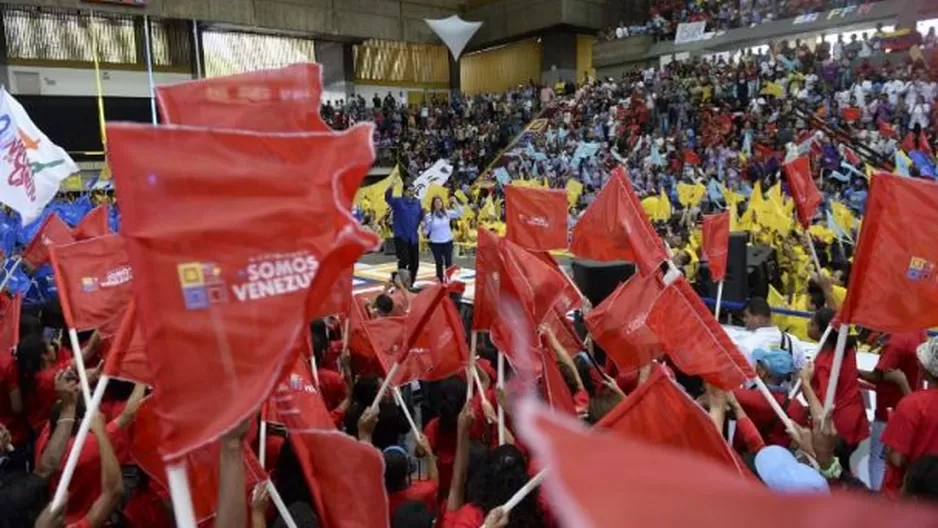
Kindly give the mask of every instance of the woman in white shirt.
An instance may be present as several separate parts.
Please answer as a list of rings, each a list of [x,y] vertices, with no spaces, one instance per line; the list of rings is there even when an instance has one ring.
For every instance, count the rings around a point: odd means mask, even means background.
[[[439,195],[432,199],[430,212],[426,214],[423,223],[424,233],[429,240],[431,251],[435,261],[437,278],[442,282],[444,281],[444,271],[452,266],[453,246],[453,236],[449,222],[462,216],[462,208],[454,197],[450,198],[451,209],[445,210],[443,200]]]

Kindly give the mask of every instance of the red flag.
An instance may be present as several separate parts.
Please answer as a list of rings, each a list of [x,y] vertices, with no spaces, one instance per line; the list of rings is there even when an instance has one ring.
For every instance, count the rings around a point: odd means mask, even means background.
[[[374,354],[367,332],[366,324],[370,319],[366,311],[363,300],[359,297],[353,297],[348,314],[349,322],[348,348],[356,353],[363,355],[370,356]]]
[[[568,284],[559,269],[546,263],[532,253],[510,241],[503,240],[500,247],[501,269],[500,285],[502,289],[502,295],[508,293],[516,299],[529,317],[534,327],[542,323],[564,294]]]
[[[565,285],[562,293],[554,306],[555,311],[564,314],[581,307],[582,299],[579,290],[554,257],[547,251],[529,251],[535,256],[547,264],[552,268],[557,270],[565,281]]]
[[[19,334],[22,304],[22,296],[18,295],[11,297],[0,293],[0,314],[2,314],[2,322],[0,322],[0,354],[11,351],[19,344]]]
[[[146,348],[137,320],[136,302],[132,297],[123,314],[119,328],[110,343],[103,373],[111,377],[153,386],[153,382],[147,361]]]
[[[862,160],[856,153],[853,149],[845,145],[843,147],[843,153],[848,163],[856,167],[862,163]]]
[[[323,400],[321,393],[313,381],[310,366],[306,361],[302,354],[296,354],[293,364],[277,385],[269,400],[267,421],[289,426],[293,430],[335,430],[335,425]]]
[[[169,460],[216,439],[259,407],[275,385],[308,321],[318,314],[336,279],[377,239],[360,228],[342,204],[353,198],[344,194],[352,181],[357,188],[373,162],[372,125],[360,125],[344,133],[272,135],[188,128],[111,125],[109,131],[109,158],[116,177],[123,214],[122,232],[134,271],[138,314],[145,336],[150,369],[161,395],[156,408],[162,422],[161,452]]]
[[[322,82],[321,68],[319,64],[307,63],[276,69],[262,70],[241,74],[174,84],[157,88],[156,95],[163,121],[167,123],[228,129],[268,132],[328,131],[329,127],[320,117]]]
[[[499,251],[498,253],[499,238],[489,230],[479,226],[477,230],[476,273],[472,330],[487,330],[491,328],[496,316],[496,309],[494,305],[497,301],[500,289],[500,276],[501,272]]]
[[[917,150],[916,139],[914,132],[908,132],[900,145],[901,149],[906,152],[911,152]]]
[[[934,157],[934,153],[929,143],[926,135],[924,131],[920,131],[919,137],[918,148],[920,150],[932,157]]]
[[[66,324],[71,328],[82,330],[98,328],[112,321],[119,320],[133,295],[133,274],[123,239],[118,234],[112,234],[69,244],[51,247],[50,251],[55,279]]]
[[[621,371],[627,372],[647,364],[663,352],[662,346],[656,335],[646,324],[646,319],[661,292],[658,276],[634,274],[629,280],[622,284],[598,306],[586,315],[585,323],[592,337],[616,364]]]
[[[541,350],[540,354],[543,365],[543,377],[545,393],[545,399],[555,411],[560,412],[572,417],[577,417],[577,412],[576,405],[573,396],[560,371],[557,362],[552,354]]]
[[[78,224],[73,231],[74,237],[77,241],[98,237],[110,233],[109,224],[108,205],[102,204],[91,210]]]
[[[808,228],[823,199],[811,174],[811,165],[809,156],[801,156],[783,165],[788,183],[795,205],[799,222],[804,229]]]
[[[72,232],[66,224],[60,219],[56,213],[48,215],[34,237],[26,247],[22,254],[22,259],[33,267],[38,267],[48,261],[49,257],[48,248],[52,246],[69,244],[75,241]]]
[[[705,381],[724,390],[733,390],[756,375],[754,371],[701,300],[682,276],[676,282],[664,288],[647,317],[647,325],[653,330],[676,365],[683,373],[702,376]]]
[[[892,138],[898,139],[898,132],[893,128],[891,124],[883,120],[878,120],[877,123],[878,129],[881,135]]]
[[[571,357],[575,355],[584,349],[584,344],[577,333],[571,322],[567,317],[565,312],[559,310],[555,307],[545,320],[544,324],[548,325],[563,347]]]
[[[614,171],[612,177],[576,224],[573,230],[571,252],[580,257],[603,261],[622,260],[636,262],[644,274],[653,273],[661,263],[667,260],[667,254],[660,239],[651,226],[623,170],[619,168]]]
[[[872,176],[863,225],[858,243],[846,296],[840,314],[842,321],[885,332],[894,333],[917,331],[938,325],[938,249],[934,243],[938,236],[938,184],[924,180],[907,178],[879,173]]]
[[[850,106],[848,107],[843,107],[841,110],[841,117],[844,121],[849,122],[854,122],[859,120],[862,116],[862,111],[859,107]]]
[[[683,154],[685,163],[691,165],[696,166],[700,165],[701,161],[697,153],[690,149],[684,149]]]
[[[934,524],[935,508],[896,502],[861,494],[825,494],[795,495],[774,493],[759,483],[741,477],[735,472],[704,458],[643,442],[636,439],[587,429],[581,424],[557,415],[529,401],[521,406],[518,423],[521,436],[544,466],[550,468],[543,486],[561,524],[565,526],[600,528],[619,528],[625,525],[623,516],[627,517],[629,525],[662,528],[719,528],[757,524],[762,528],[827,528],[835,518],[838,525],[865,528],[928,526]],[[625,471],[610,471],[610,468],[629,468]]]
[[[718,214],[704,215],[702,228],[703,240],[702,248],[704,255],[708,261],[712,280],[716,282],[723,281],[726,273],[730,228],[730,220],[728,211]]]
[[[741,466],[732,449],[723,438],[708,414],[685,393],[682,388],[667,376],[662,368],[655,366],[649,379],[597,423],[598,427],[610,429],[620,434],[670,448],[706,457],[743,475],[749,470]]]
[[[566,191],[534,188],[526,188],[509,185],[505,188],[507,234],[506,238],[523,247],[536,250],[544,250],[566,248],[568,243],[567,235],[568,205]]]

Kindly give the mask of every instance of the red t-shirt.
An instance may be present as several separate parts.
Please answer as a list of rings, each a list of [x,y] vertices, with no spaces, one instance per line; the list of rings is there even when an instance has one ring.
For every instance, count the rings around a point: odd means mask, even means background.
[[[64,348],[59,350],[57,363],[37,373],[34,379],[31,393],[23,398],[29,425],[36,431],[41,430],[50,416],[52,407],[58,398],[55,388],[55,376],[59,371],[70,367],[72,360],[71,352]]]
[[[925,341],[927,336],[924,331],[890,335],[888,342],[882,350],[875,370],[884,373],[894,370],[901,370],[905,375],[913,391],[919,387],[920,382],[918,361],[916,355],[916,347]],[[902,397],[902,392],[896,384],[886,381],[881,381],[876,384],[876,403],[875,420],[883,422],[888,421],[888,409],[894,409]]]
[[[133,496],[124,507],[123,512],[127,525],[131,528],[173,528],[176,524],[162,497],[147,486],[136,490]]]
[[[393,522],[393,517],[398,507],[405,503],[412,501],[420,501],[424,503],[429,511],[435,513],[437,509],[437,497],[439,486],[438,481],[434,480],[423,480],[413,482],[408,488],[388,494],[389,507],[389,517]]]
[[[912,393],[901,399],[890,417],[881,440],[889,449],[905,456],[908,465],[924,455],[938,455],[938,387]],[[883,485],[884,492],[890,495],[896,495],[901,488],[905,475],[905,468],[899,468],[888,463]]]
[[[844,353],[842,365],[834,399],[833,422],[840,437],[849,445],[856,445],[869,436],[870,432],[869,424],[859,386],[856,353],[853,348],[847,348]],[[820,400],[824,402],[834,356],[833,347],[828,347],[818,353],[815,359],[815,374],[811,382],[812,387]]]
[[[28,429],[22,417],[13,412],[10,397],[10,393],[18,388],[19,384],[17,365],[10,351],[0,351],[0,422],[9,430],[13,445],[22,445],[28,438]]]
[[[767,444],[788,447],[791,441],[782,422],[775,413],[769,403],[759,390],[736,389],[733,393],[739,403],[761,436]],[[786,412],[792,421],[806,427],[808,414],[804,405],[796,399],[791,399],[788,404]],[[771,392],[780,406],[785,403],[786,395],[778,392]],[[733,443],[737,446],[742,446],[737,442]]]
[[[317,371],[320,389],[324,402],[330,411],[338,407],[344,400],[347,394],[347,389],[340,373],[330,369],[320,368]]]
[[[442,522],[438,523],[440,528],[478,528],[483,525],[485,518],[485,513],[477,506],[473,504],[466,504],[455,511],[445,511],[442,517]]]
[[[85,518],[83,518],[76,522],[67,523],[65,528],[93,528],[92,523]]]

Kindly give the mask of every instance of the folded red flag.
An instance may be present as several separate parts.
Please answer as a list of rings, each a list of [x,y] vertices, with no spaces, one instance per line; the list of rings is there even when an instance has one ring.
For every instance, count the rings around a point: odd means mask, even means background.
[[[635,274],[629,280],[622,284],[599,305],[587,314],[584,321],[592,337],[615,363],[621,371],[628,372],[647,364],[657,356],[663,353],[663,347],[656,335],[647,325],[646,320],[662,289],[657,276]]]
[[[153,382],[147,360],[145,343],[137,321],[136,301],[132,297],[122,316],[120,325],[115,336],[111,339],[103,372],[108,376],[138,383],[142,383],[153,386]]]
[[[509,293],[517,299],[535,327],[543,322],[560,300],[564,299],[568,283],[559,268],[549,265],[536,255],[511,241],[503,240],[500,247],[501,267],[500,287],[502,295]]]
[[[501,269],[499,251],[500,240],[494,233],[480,226],[477,230],[477,240],[475,268],[476,275],[473,308],[473,315],[472,330],[489,330],[495,320],[497,311],[495,305],[499,294]]]
[[[655,365],[649,379],[600,420],[596,425],[629,437],[643,440],[649,443],[706,457],[744,476],[749,470],[743,466],[715,426],[708,413],[689,397],[682,388],[666,375],[664,369]]]
[[[554,310],[564,314],[581,307],[582,301],[579,290],[562,268],[555,258],[547,251],[529,251],[534,255],[546,263],[553,269],[558,270],[565,282],[564,290],[554,305]]]
[[[577,417],[577,411],[575,402],[572,394],[561,373],[557,362],[552,353],[541,350],[540,357],[543,367],[543,379],[545,399],[554,411],[562,413],[572,417]]]
[[[529,445],[540,462],[550,469],[543,485],[552,508],[562,525],[581,528],[619,528],[623,526],[653,526],[657,528],[716,528],[751,525],[756,518],[759,528],[827,528],[835,518],[838,525],[865,528],[929,526],[934,524],[936,509],[909,503],[898,503],[864,494],[822,494],[798,495],[774,493],[761,484],[741,477],[734,471],[704,458],[676,451],[619,435],[586,429],[582,424],[551,413],[541,405],[527,401],[520,407],[518,423],[521,439]],[[610,468],[629,468],[625,471],[610,471]]]
[[[712,280],[716,282],[723,281],[726,274],[730,228],[730,220],[728,211],[718,214],[704,215],[702,228],[703,242],[702,247],[704,255],[708,261]]]
[[[122,231],[135,275],[134,283],[139,319],[144,330],[151,373],[161,394],[156,409],[162,421],[160,451],[169,460],[214,440],[258,409],[279,379],[298,338],[323,305],[336,279],[377,239],[358,225],[341,203],[352,198],[343,194],[352,180],[357,188],[372,165],[371,125],[359,125],[344,133],[263,135],[255,133],[122,124],[109,126],[109,158],[115,175],[123,213]]]
[[[507,229],[506,238],[525,248],[536,250],[545,250],[566,248],[568,244],[567,230],[568,216],[568,204],[566,192],[562,190],[556,190],[522,187],[509,185],[505,188],[506,219]]]
[[[260,70],[242,74],[192,81],[157,87],[156,96],[163,123],[266,132],[330,131],[329,127],[320,116],[322,87],[322,74],[320,64],[304,63],[276,69]]]
[[[160,455],[161,422],[155,410],[157,396],[153,396],[141,404],[130,429],[130,454],[133,460],[150,478],[157,485],[167,498],[168,482],[165,464]],[[200,524],[213,518],[217,512],[219,481],[219,467],[220,442],[213,442],[187,454],[184,458],[196,521]],[[268,478],[249,446],[245,444],[242,451],[245,475],[246,496],[250,505],[250,495],[256,485]]]
[[[844,121],[849,122],[854,122],[859,120],[862,116],[862,111],[860,108],[851,106],[841,108],[841,117]]]
[[[920,131],[918,145],[918,149],[928,154],[929,156],[934,157],[934,152],[929,143],[926,135],[924,131]]]
[[[0,314],[2,314],[2,322],[0,322],[0,355],[13,350],[19,344],[19,335],[22,304],[22,296],[18,295],[11,297],[0,293]]]
[[[579,257],[603,261],[612,261],[619,260],[636,262],[643,273],[648,274],[655,272],[660,264],[668,259],[667,253],[661,240],[650,224],[639,201],[622,169],[618,168],[574,227],[570,251]]]
[[[68,244],[51,247],[50,252],[54,274],[64,317],[69,328],[80,330],[97,329],[112,321],[119,321],[133,296],[133,274],[123,238],[119,235],[113,234]]]
[[[72,231],[57,214],[53,213],[48,215],[39,229],[24,250],[22,254],[22,259],[30,265],[37,268],[49,260],[48,248],[52,246],[69,244],[75,241]]]
[[[823,198],[816,185],[811,173],[811,164],[809,156],[802,156],[784,164],[784,169],[787,180],[795,205],[799,222],[805,230],[810,226],[819,206],[823,202]]]
[[[938,247],[934,242],[938,236],[938,184],[920,179],[914,179],[879,173],[873,174],[865,213],[847,291],[840,314],[843,321],[883,332],[896,333],[924,330],[938,325]]]
[[[78,241],[106,235],[110,232],[108,208],[107,204],[102,204],[91,210],[76,226],[73,231],[74,237]]]
[[[755,372],[689,284],[682,277],[669,286],[665,287],[648,314],[646,323],[656,335],[677,367],[686,374],[701,376],[707,382],[724,390],[732,390],[755,376]]]
[[[914,132],[908,132],[901,143],[900,146],[901,149],[906,152],[911,152],[917,149],[916,138]]]
[[[268,400],[266,421],[285,425],[293,431],[320,430],[335,430],[335,425],[323,400],[321,393],[314,383],[309,365],[301,354],[297,354],[290,369],[286,371],[284,376],[279,382]]]

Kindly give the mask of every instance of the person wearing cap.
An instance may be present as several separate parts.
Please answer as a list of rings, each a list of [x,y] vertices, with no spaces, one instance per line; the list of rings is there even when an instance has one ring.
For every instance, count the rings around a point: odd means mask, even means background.
[[[765,350],[780,349],[789,352],[792,356],[795,371],[799,371],[804,366],[806,359],[805,352],[801,342],[795,337],[783,331],[777,326],[773,324],[771,309],[765,298],[752,298],[747,303],[743,311],[745,326],[750,333],[736,343],[753,366],[756,366],[752,355],[754,350],[761,349]]]
[[[780,493],[794,493],[798,494],[811,493],[829,493],[828,481],[818,471],[809,466],[798,461],[790,450],[774,444],[761,449],[754,459],[754,465],[757,475],[770,490]]]
[[[406,286],[413,286],[412,281],[416,279],[419,266],[419,246],[418,229],[424,215],[420,201],[415,196],[413,185],[409,183],[403,186],[403,195],[399,197],[393,197],[393,190],[395,185],[400,179],[399,175],[385,192],[385,199],[392,211],[392,228],[399,271],[406,268],[410,273],[411,283]]]
[[[774,348],[770,349],[757,349],[753,351],[752,356],[756,372],[782,408],[797,424],[806,425],[808,412],[800,401],[790,398],[787,388],[794,370],[794,362],[791,354],[781,349]],[[767,443],[786,447],[790,445],[790,439],[784,425],[764,396],[756,389],[739,388],[732,393]]]
[[[938,339],[933,338],[918,347],[916,353],[922,372],[922,376],[927,385],[927,389],[910,393],[901,399],[890,417],[881,440],[888,450],[887,467],[882,489],[884,493],[890,496],[897,496],[901,490],[907,468],[921,458],[931,455],[938,455]]]

